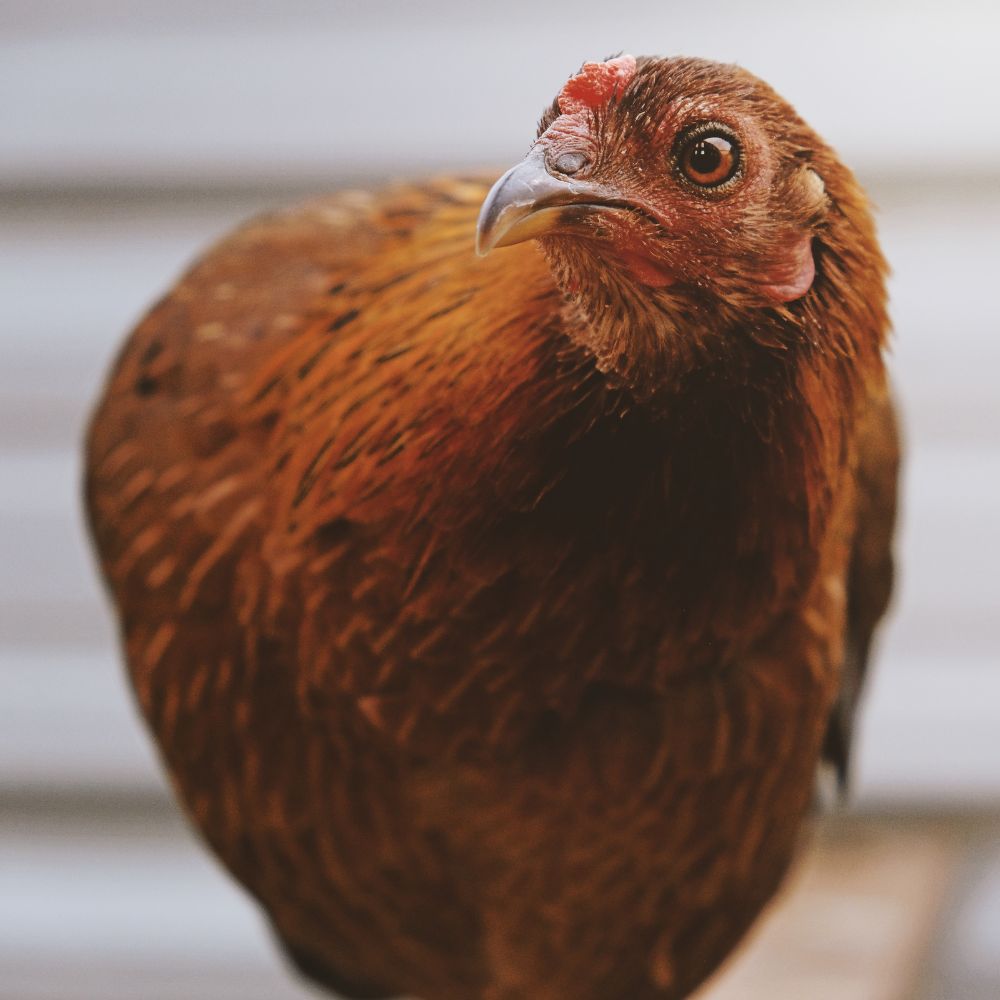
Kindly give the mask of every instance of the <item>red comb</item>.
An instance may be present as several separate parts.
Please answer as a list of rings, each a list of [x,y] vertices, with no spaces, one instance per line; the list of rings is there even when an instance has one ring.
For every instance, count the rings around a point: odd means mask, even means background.
[[[572,114],[583,110],[596,108],[608,102],[618,90],[624,88],[634,75],[636,67],[636,58],[630,55],[622,55],[604,62],[586,62],[579,72],[568,80],[560,92],[558,98],[559,111],[564,114]]]

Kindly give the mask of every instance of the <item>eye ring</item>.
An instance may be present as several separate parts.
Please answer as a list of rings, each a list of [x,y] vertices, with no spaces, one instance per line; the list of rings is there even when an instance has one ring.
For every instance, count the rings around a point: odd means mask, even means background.
[[[718,191],[727,186],[742,173],[742,150],[739,142],[732,130],[716,122],[706,122],[686,130],[679,139],[676,148],[675,161],[678,172],[687,183],[705,191]]]

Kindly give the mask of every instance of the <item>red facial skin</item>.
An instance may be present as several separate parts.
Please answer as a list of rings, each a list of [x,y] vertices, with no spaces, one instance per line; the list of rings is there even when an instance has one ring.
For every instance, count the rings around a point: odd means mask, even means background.
[[[772,142],[760,123],[727,95],[709,94],[676,100],[663,109],[657,121],[648,115],[623,116],[619,102],[635,73],[635,58],[622,56],[604,63],[589,63],[563,87],[557,100],[559,113],[538,140],[554,173],[556,162],[567,153],[583,155],[585,162],[571,177],[594,185],[604,199],[632,210],[601,213],[588,227],[572,232],[573,237],[598,243],[593,250],[604,259],[609,248],[624,270],[642,287],[665,288],[681,283],[702,288],[716,284],[724,290],[757,299],[761,304],[790,302],[808,293],[815,275],[811,229],[792,220],[783,225],[774,204],[780,163]],[[678,137],[693,126],[708,122],[724,125],[738,140],[740,164],[736,177],[717,187],[701,187],[681,174],[676,163]],[[823,182],[813,174],[799,200],[822,202]]]
[[[564,116],[598,108],[607,103],[633,79],[636,68],[636,58],[630,55],[624,55],[601,62],[585,63],[579,73],[569,79],[560,92],[558,99],[559,108]]]

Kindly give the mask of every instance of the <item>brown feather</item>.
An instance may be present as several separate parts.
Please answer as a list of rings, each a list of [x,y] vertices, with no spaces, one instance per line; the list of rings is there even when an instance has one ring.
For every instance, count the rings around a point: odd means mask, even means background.
[[[718,965],[774,892],[793,853],[840,682],[846,641],[857,669],[887,598],[895,449],[876,429],[888,426],[881,352],[885,331],[883,268],[865,201],[852,176],[773,93],[729,69],[679,61],[673,75],[748,91],[771,122],[790,121],[830,201],[821,211],[795,185],[783,197],[816,234],[817,281],[805,299],[749,314],[737,291],[710,312],[677,312],[681,336],[666,340],[612,269],[599,279],[630,321],[613,329],[579,319],[594,303],[559,286],[565,268],[594,266],[563,247],[518,245],[480,261],[471,254],[475,219],[487,187],[473,178],[340,195],[250,223],[204,256],[138,326],[118,360],[89,431],[87,493],[93,534],[119,614],[131,677],[183,804],[227,867],[258,897],[297,964],[315,979],[356,996],[418,995],[432,1000],[684,997]],[[630,108],[645,108],[673,63],[641,61]]]

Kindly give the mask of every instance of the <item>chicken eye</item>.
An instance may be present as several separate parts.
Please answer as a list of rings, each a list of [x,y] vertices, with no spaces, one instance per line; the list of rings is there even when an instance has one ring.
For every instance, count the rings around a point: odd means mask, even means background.
[[[686,179],[701,187],[717,187],[729,180],[735,175],[740,163],[740,150],[735,138],[714,128],[708,131],[699,131],[688,137],[682,146],[679,158],[679,165]]]

